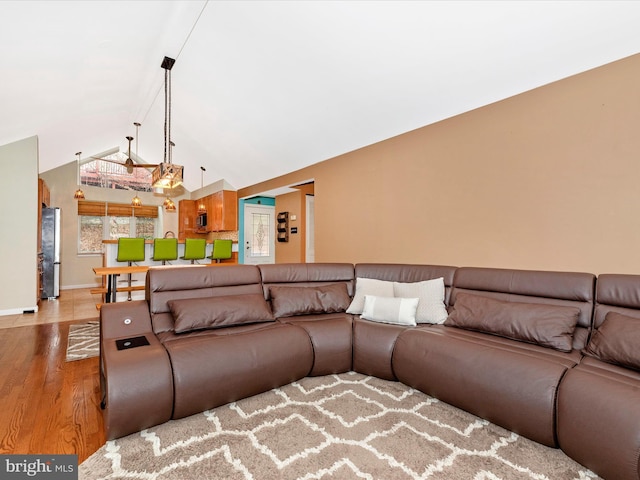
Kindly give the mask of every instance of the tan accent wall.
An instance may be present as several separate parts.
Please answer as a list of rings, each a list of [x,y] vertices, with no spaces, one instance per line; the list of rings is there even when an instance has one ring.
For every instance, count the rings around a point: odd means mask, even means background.
[[[304,242],[301,241],[302,236],[299,228],[301,212],[301,194],[299,190],[295,192],[289,193],[277,196],[275,203],[275,212],[276,216],[281,212],[289,212],[289,219],[288,226],[289,230],[293,227],[298,227],[298,233],[294,234],[289,233],[288,242],[280,242],[276,241],[275,249],[276,259],[276,263],[299,262],[304,261]],[[292,216],[297,216],[295,221],[290,220]]]
[[[240,198],[314,178],[315,184],[315,261],[378,262],[402,262],[570,271],[640,273],[640,55],[636,55],[340,156],[238,191]]]
[[[304,262],[306,258],[306,195],[313,195],[314,191],[314,183],[305,183],[307,184],[293,186],[298,191],[276,196],[275,201],[275,214],[285,211],[289,211],[289,220],[288,224],[289,230],[293,227],[297,228],[297,233],[294,234],[290,233],[288,242],[276,242],[275,248],[276,256],[276,263],[299,262]],[[291,219],[295,215],[295,220]]]

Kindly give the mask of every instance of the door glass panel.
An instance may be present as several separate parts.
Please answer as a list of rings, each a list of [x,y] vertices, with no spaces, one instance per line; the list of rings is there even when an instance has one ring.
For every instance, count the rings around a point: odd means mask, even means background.
[[[269,237],[271,229],[269,222],[270,218],[269,214],[259,213],[252,213],[252,233],[249,247],[250,255],[256,257],[270,256],[270,239]]]

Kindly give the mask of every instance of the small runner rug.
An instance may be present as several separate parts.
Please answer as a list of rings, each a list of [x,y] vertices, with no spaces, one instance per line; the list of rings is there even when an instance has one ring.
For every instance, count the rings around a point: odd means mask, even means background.
[[[227,479],[258,480],[289,479],[337,479],[402,480],[406,479],[465,480],[529,479],[546,480],[585,480],[599,477],[570,459],[559,450],[540,445],[401,384],[351,372],[344,374],[306,378],[283,387],[186,418],[173,421],[109,442],[79,466],[79,478],[86,480],[104,479],[187,480]]]
[[[70,325],[69,330],[67,352],[66,357],[66,361],[73,361],[99,356],[99,321],[92,321],[87,323]]]

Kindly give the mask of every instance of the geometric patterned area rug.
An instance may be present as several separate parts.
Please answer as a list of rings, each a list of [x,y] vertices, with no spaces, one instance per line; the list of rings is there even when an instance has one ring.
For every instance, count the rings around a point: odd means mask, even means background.
[[[89,321],[91,322],[80,324],[74,324],[69,326],[68,343],[66,357],[66,362],[94,357],[99,355],[99,321]]]
[[[514,479],[583,480],[600,478],[559,451],[540,445],[397,382],[392,382],[351,372],[344,374],[306,378],[283,387],[186,418],[172,421],[107,443],[79,466],[79,479],[147,479],[152,480],[261,479],[388,479],[481,480]]]

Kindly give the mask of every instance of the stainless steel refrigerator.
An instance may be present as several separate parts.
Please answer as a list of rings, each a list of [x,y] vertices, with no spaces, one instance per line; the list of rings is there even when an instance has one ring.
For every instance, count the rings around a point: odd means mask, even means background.
[[[60,245],[61,239],[60,216],[60,208],[57,207],[53,208],[42,208],[42,269],[41,298],[46,299],[51,299],[59,296],[60,274]]]

